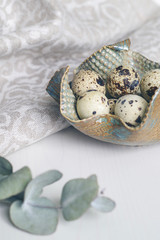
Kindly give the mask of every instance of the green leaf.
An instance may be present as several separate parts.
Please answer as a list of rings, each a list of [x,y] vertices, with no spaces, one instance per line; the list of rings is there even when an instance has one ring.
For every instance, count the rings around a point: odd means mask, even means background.
[[[22,192],[18,194],[10,197],[3,200],[0,200],[0,203],[5,203],[10,204],[17,200],[21,200],[21,202],[24,198],[24,192]]]
[[[115,207],[116,205],[114,201],[106,197],[98,197],[96,198],[92,201],[91,206],[97,210],[103,212],[108,212],[112,211]]]
[[[14,173],[11,174],[7,177],[6,177],[0,181],[0,200],[2,200],[10,197],[20,193],[20,192],[24,191],[25,188],[29,182],[32,178],[30,170],[28,167],[23,167],[23,168],[19,170]]]
[[[44,186],[45,188],[45,186],[53,183],[57,181],[62,177],[62,173],[56,170],[50,170],[40,175],[31,181],[29,185],[27,187],[25,193],[25,200],[29,200],[36,199],[42,192]]]
[[[69,221],[74,220],[80,217],[90,206],[90,204],[97,195],[98,189],[97,178],[94,174],[86,179],[75,179],[68,182],[67,182],[63,188],[62,193],[61,200],[62,212],[65,219]]]
[[[8,160],[3,157],[0,157],[0,181],[6,176],[10,175],[11,173],[12,175],[12,166]]]
[[[59,180],[62,176],[62,174],[58,171],[54,170],[50,170],[50,171],[40,175],[31,181],[28,185],[25,191],[24,198],[24,202],[22,201],[16,201],[11,205],[10,212],[10,218],[14,225],[23,230],[34,234],[43,235],[47,235],[53,233],[56,229],[58,221],[58,211],[53,202],[48,199],[44,197],[39,197],[39,196],[42,192],[43,187],[52,183]]]

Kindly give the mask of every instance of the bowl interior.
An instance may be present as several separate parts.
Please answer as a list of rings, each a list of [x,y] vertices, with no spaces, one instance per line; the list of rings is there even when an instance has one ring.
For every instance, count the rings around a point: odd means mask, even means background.
[[[89,70],[87,69],[93,70],[100,74],[103,77],[104,81],[107,81],[107,76],[110,71],[114,68],[121,65],[128,65],[133,67],[139,74],[141,79],[145,72],[155,69],[160,68],[159,64],[148,59],[142,55],[134,51],[130,50],[130,41],[129,39],[112,45],[102,47],[101,49],[94,53],[89,57],[78,67],[74,71],[75,75],[82,69]],[[69,67],[67,67],[62,79],[61,86],[61,107],[60,105],[62,115],[68,120],[72,122],[84,121],[86,120],[80,120],[78,117],[75,106],[76,102],[76,99],[70,87],[68,79],[68,75]],[[122,121],[126,128],[128,126]],[[115,115],[114,117],[116,120],[117,118]],[[95,117],[90,117],[93,118]]]

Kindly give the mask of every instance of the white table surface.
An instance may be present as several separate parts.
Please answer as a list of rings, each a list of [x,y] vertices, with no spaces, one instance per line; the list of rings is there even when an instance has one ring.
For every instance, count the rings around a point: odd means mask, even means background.
[[[31,235],[16,228],[10,223],[8,216],[8,206],[0,204],[0,228],[2,240],[36,240],[40,239],[49,240],[61,240],[65,239],[74,240],[160,240],[160,144],[150,146],[134,147],[119,146],[98,141],[88,137],[71,127],[44,139],[39,142],[7,156],[14,166],[14,171],[26,165],[30,167],[34,176],[50,169],[57,169],[64,174],[63,178],[58,182],[45,188],[43,194],[51,199],[53,198],[58,201],[60,197],[62,187],[69,179],[80,177],[87,177],[92,174],[96,174],[98,178],[100,189],[105,189],[105,195],[116,201],[117,206],[111,213],[105,214],[97,212],[93,209],[88,210],[80,219],[70,222],[66,222],[61,215],[57,230],[54,234],[46,236]]]

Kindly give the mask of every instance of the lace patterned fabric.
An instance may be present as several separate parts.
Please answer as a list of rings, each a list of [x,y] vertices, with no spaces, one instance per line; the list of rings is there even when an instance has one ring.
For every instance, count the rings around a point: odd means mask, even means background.
[[[45,90],[49,80],[56,70],[63,66],[70,65],[71,71],[93,52],[102,46],[116,41],[125,37],[131,36],[133,48],[143,53],[153,60],[158,60],[160,53],[156,50],[160,48],[159,36],[160,38],[160,17],[155,18],[155,14],[158,16],[159,7],[152,0],[120,0],[38,0],[40,1],[28,0],[24,1],[18,0],[1,0],[0,5],[0,87],[1,91],[0,98],[0,154],[4,155],[8,154],[43,138],[68,126],[68,123],[64,120],[60,114],[58,106]],[[147,22],[150,18],[151,22]]]

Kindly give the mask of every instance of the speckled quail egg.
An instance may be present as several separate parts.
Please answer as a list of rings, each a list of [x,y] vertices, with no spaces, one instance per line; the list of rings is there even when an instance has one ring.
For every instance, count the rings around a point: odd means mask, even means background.
[[[140,86],[141,91],[142,95],[147,101],[151,100],[151,99],[155,92],[160,86],[160,69],[155,69],[150,71],[149,71],[144,74],[141,81]]]
[[[81,96],[77,99],[77,112],[80,118],[80,119],[84,119],[89,118],[89,117],[98,115],[107,114],[109,113],[109,109],[108,100],[104,94],[100,92],[93,90],[88,90],[90,91],[86,92]]]
[[[114,114],[116,102],[117,102],[117,99],[108,99],[109,111],[110,114]]]
[[[132,94],[127,94],[127,95],[120,97],[117,101],[115,108],[115,115],[119,116],[128,126],[133,127],[134,127],[140,124],[143,118],[147,108],[148,104],[146,100],[140,96]]]
[[[88,90],[96,90],[105,94],[106,92],[106,85],[104,81],[100,75],[94,71],[89,70],[85,70],[81,69],[74,77],[72,83],[72,90],[75,95],[75,96],[79,96],[84,95],[82,94]]]
[[[112,97],[117,98],[126,94],[131,94],[129,93],[136,94],[139,88],[140,78],[138,74],[132,67],[123,65],[125,66],[119,66],[110,71],[107,78],[107,89],[109,93]]]

